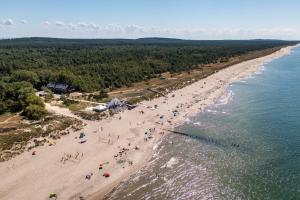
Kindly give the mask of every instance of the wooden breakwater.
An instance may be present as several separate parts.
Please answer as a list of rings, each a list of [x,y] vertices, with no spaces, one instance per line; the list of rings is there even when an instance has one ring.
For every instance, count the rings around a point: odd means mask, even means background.
[[[207,142],[205,143],[209,143],[219,146],[226,147],[230,146],[232,147],[239,148],[240,146],[240,144],[234,143],[234,142],[226,144],[225,142],[221,142],[218,140],[208,137],[197,135],[193,135],[186,133],[178,131],[176,131],[168,129],[161,129],[165,131],[166,131],[180,135],[196,139],[203,141]]]

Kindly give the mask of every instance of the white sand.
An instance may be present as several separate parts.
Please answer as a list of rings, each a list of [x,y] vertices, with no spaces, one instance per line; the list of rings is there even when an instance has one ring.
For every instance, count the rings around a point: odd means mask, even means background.
[[[36,155],[32,157],[31,152],[26,152],[8,161],[0,163],[0,200],[22,200],[26,199],[35,200],[39,200],[48,199],[49,193],[53,192],[57,194],[59,199],[79,199],[79,195],[89,199],[100,199],[124,178],[140,169],[151,156],[154,145],[161,139],[161,128],[172,128],[182,122],[189,116],[202,110],[207,106],[212,104],[218,98],[223,95],[228,85],[235,80],[242,79],[257,71],[264,63],[289,53],[292,47],[287,47],[270,55],[241,63],[222,70],[206,78],[184,88],[173,92],[168,95],[168,100],[162,97],[147,102],[143,102],[135,109],[130,111],[126,111],[116,115],[112,118],[96,122],[88,121],[84,121],[87,125],[84,129],[86,136],[87,142],[83,144],[78,143],[79,140],[74,138],[79,136],[79,132],[75,132],[68,135],[57,141],[55,146],[46,146],[35,148]],[[118,154],[120,147],[130,148],[127,154],[126,158],[134,163],[130,167],[127,162],[124,169],[121,164],[117,164],[114,155]],[[54,112],[73,117],[72,113],[60,108],[47,105],[48,109]],[[153,134],[154,138],[144,142],[144,133],[150,128],[157,128]],[[59,162],[64,154],[72,154],[72,158],[64,163]],[[103,172],[109,172],[111,176],[107,179],[102,176]],[[99,171],[98,166],[105,161],[110,163],[103,165],[103,169]],[[151,110],[146,107],[155,105],[158,105],[158,109]],[[85,177],[89,173],[94,173],[90,180],[86,180]],[[172,111],[176,109],[180,112],[175,118]],[[114,144],[108,144],[104,141],[112,140]],[[139,150],[134,149],[135,146],[139,146]],[[76,160],[75,157],[78,151],[79,155]],[[144,110],[144,115],[139,112]],[[163,119],[158,118],[163,115]],[[163,125],[157,123],[163,122]],[[175,97],[171,96],[175,93]],[[131,143],[130,147],[127,143]]]

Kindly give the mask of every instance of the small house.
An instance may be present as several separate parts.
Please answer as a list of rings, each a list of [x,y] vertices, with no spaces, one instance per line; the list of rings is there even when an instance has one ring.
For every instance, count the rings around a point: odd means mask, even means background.
[[[70,90],[71,89],[69,85],[65,84],[55,83],[48,83],[47,86],[47,88],[56,93],[68,93]]]

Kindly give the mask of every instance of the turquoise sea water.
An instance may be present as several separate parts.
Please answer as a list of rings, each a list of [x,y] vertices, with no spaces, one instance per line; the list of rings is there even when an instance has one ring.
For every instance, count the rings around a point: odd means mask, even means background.
[[[300,48],[295,48],[291,54],[265,64],[261,72],[246,80],[234,83],[227,89],[230,100],[227,104],[221,99],[203,112],[187,120],[183,125],[179,126],[176,130],[201,137],[197,139],[173,134],[165,137],[158,147],[155,154],[147,166],[118,187],[109,199],[288,199],[300,199]]]

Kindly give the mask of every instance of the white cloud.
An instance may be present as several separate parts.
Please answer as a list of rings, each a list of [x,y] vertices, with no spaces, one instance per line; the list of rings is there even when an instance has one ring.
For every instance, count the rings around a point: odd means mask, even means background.
[[[134,24],[122,25],[114,24],[110,24],[103,26],[101,26],[93,22],[86,22],[68,23],[61,21],[57,21],[52,23],[53,24],[54,24],[58,27],[64,29],[64,30],[77,31],[83,34],[85,32],[96,33],[104,35],[117,35],[119,34],[120,36],[127,35],[133,35],[135,36],[145,34],[151,36],[151,34],[157,35],[161,33],[165,33],[166,34],[174,31],[172,31],[163,29],[159,29],[155,27],[149,27],[149,28],[142,26]],[[44,22],[44,24],[50,25],[51,23],[49,22]]]
[[[89,28],[94,30],[98,30],[100,27],[94,23],[89,23],[88,26]]]
[[[214,28],[170,28],[148,27],[135,24],[131,24],[123,25],[115,24],[101,25],[91,22],[71,22],[71,23],[62,21],[50,22],[47,21],[42,24],[48,25],[52,24],[56,26],[49,26],[55,31],[55,27],[59,28],[62,32],[58,34],[65,35],[70,34],[77,37],[122,37],[127,38],[150,37],[170,37],[188,39],[255,39],[259,38],[264,39],[286,39],[298,36],[300,35],[300,30],[296,30],[288,28],[270,28],[254,29],[228,28],[224,27]]]
[[[79,22],[74,26],[76,26],[76,30],[80,29],[83,30],[98,30],[100,27],[94,23],[92,22],[87,23],[89,22]]]
[[[131,25],[126,25],[124,28],[125,32],[128,33],[143,33],[145,32],[145,28],[141,26],[134,24],[129,24]]]
[[[45,21],[41,24],[48,26],[51,24],[49,21]]]
[[[68,26],[67,27],[71,29],[72,30],[77,30],[79,28],[75,25],[77,24],[70,23],[66,25]]]
[[[61,21],[57,21],[56,20],[55,25],[61,27],[65,26],[65,23]]]
[[[109,24],[105,26],[104,26],[101,28],[99,28],[99,31],[104,33],[105,34],[109,34],[107,35],[114,34],[119,34],[125,31],[123,29],[120,25],[114,24]]]
[[[77,23],[78,27],[84,28],[88,26],[88,24],[84,22],[79,22]]]
[[[56,26],[66,30],[81,31],[98,31],[100,29],[99,25],[96,24],[92,22],[85,22],[69,23],[61,21],[57,21],[52,23],[57,25]],[[47,26],[48,25],[52,24],[49,22],[47,22]]]
[[[24,19],[20,21],[22,24],[27,24],[28,22],[28,21]]]
[[[9,26],[15,25],[14,24],[14,23],[12,19],[5,19],[0,21],[0,25]]]

